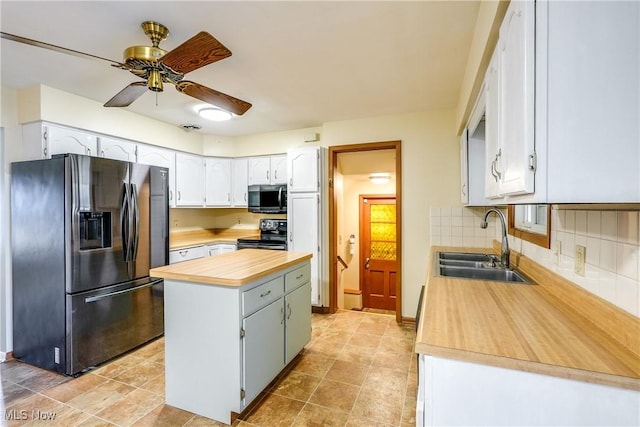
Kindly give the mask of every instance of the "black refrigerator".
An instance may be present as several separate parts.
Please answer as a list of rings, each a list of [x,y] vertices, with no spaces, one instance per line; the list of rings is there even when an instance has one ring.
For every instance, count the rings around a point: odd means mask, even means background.
[[[11,232],[13,292],[13,354],[15,358],[40,367],[69,375],[75,375],[164,334],[163,280],[149,277],[149,269],[168,264],[168,169],[159,167],[73,154],[66,154],[45,160],[11,163]]]

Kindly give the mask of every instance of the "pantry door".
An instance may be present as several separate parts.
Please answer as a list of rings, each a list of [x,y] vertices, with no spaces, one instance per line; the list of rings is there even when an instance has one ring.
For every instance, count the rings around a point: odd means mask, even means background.
[[[396,200],[394,196],[378,196],[374,195],[368,196],[360,195],[360,234],[361,238],[360,259],[360,275],[362,283],[363,297],[363,307],[368,308],[390,310],[396,310],[397,263],[396,258]]]

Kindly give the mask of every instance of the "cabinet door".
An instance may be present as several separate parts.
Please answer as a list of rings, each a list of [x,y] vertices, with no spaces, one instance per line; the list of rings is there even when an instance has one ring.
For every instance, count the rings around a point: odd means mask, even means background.
[[[248,204],[248,160],[245,158],[237,158],[232,161],[231,198],[231,202],[232,206],[241,207],[246,207]]]
[[[248,185],[270,184],[270,178],[271,174],[270,165],[270,157],[265,156],[263,157],[253,157],[248,159]]]
[[[284,306],[283,297],[275,301],[243,320],[244,337],[242,341],[242,347],[243,353],[242,362],[244,398],[243,407],[254,399],[275,377],[284,367]]]
[[[129,141],[100,137],[99,140],[99,145],[100,157],[130,162],[136,162],[136,157],[137,147],[135,143]]]
[[[461,181],[460,191],[461,201],[464,205],[469,203],[469,194],[468,189],[469,185],[468,166],[468,130],[465,128],[460,138],[460,159]]]
[[[285,365],[289,363],[302,349],[311,340],[311,307],[310,303],[311,295],[311,284],[308,282],[285,296],[285,343],[286,347],[285,358]]]
[[[287,154],[289,180],[288,187],[288,192],[315,192],[319,191],[319,177],[318,173],[319,153],[319,148],[312,148],[290,149]]]
[[[485,196],[489,198],[500,197],[499,182],[499,176],[497,170],[499,159],[502,154],[499,138],[499,114],[500,110],[499,83],[499,59],[498,50],[496,49],[487,70],[485,81],[485,95],[486,109],[485,114],[486,118],[485,123],[485,170],[487,171],[485,175]]]
[[[150,145],[144,144],[138,144],[137,149],[137,159],[138,163],[164,167],[168,168],[169,172],[169,204],[172,208],[176,206],[175,187],[176,183],[175,164],[175,152]]]
[[[48,125],[45,131],[46,144],[48,147],[46,158],[50,158],[52,155],[69,153],[96,156],[98,152],[97,147],[97,137],[85,132]]]
[[[287,165],[287,155],[278,155],[276,156],[271,156],[270,161],[270,178],[271,184],[286,184],[288,176]]]
[[[320,231],[319,214],[320,206],[318,193],[288,193],[288,230],[290,234],[288,249],[297,252],[310,252],[314,255],[311,260],[311,303],[317,306],[320,302],[319,265],[319,229]]]
[[[204,206],[204,165],[203,160],[200,156],[181,153],[176,153],[176,183],[177,195],[176,206]]]
[[[530,157],[535,155],[534,134],[534,58],[535,35],[534,28],[535,3],[531,1],[517,1],[510,4],[502,24],[497,49],[499,53],[499,74],[500,90],[499,117],[501,154],[499,158],[497,170],[500,176],[500,194],[505,195],[532,193],[534,189],[534,169],[529,167]]]
[[[227,158],[205,158],[205,206],[231,206],[231,159]]]

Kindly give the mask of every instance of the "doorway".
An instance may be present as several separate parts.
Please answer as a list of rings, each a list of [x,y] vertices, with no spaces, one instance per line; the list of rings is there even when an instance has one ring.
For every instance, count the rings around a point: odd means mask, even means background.
[[[360,260],[359,258],[363,308],[396,311],[396,276],[397,272],[396,249],[396,204],[395,195],[360,195]]]
[[[386,228],[391,227],[395,234],[395,268],[386,268],[386,283],[387,307],[394,311],[397,323],[403,322],[402,314],[401,271],[402,260],[401,245],[402,192],[401,177],[401,160],[400,141],[387,141],[329,147],[329,297],[329,312],[336,312],[339,307],[339,298],[343,298],[344,286],[342,278],[347,269],[352,273],[361,271],[364,267],[364,258],[359,255],[363,242],[359,227],[358,199],[361,194],[372,197],[383,196],[389,199],[395,199],[395,222]],[[368,176],[377,172],[393,172],[393,180],[384,193],[362,192],[356,195],[353,208],[344,206],[344,178],[340,165],[341,156],[355,158],[362,174]],[[390,167],[394,171],[384,171],[376,169],[376,162],[369,160],[387,152],[391,154]],[[345,221],[354,219],[355,225],[345,229]],[[382,274],[376,271],[375,277],[368,279],[376,280],[382,278]],[[377,286],[380,282],[374,283],[370,280],[369,288]],[[364,282],[360,290],[364,293]],[[377,258],[373,265],[379,264]],[[371,256],[369,266],[371,271]]]

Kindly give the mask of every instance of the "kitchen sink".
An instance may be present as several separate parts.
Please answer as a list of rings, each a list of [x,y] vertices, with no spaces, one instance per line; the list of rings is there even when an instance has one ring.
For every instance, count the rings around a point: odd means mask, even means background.
[[[444,266],[440,266],[440,275],[453,277],[473,279],[496,281],[530,284],[531,282],[520,273],[512,269],[496,268],[480,268],[466,267]]]
[[[499,281],[520,284],[530,284],[532,283],[528,278],[518,271],[504,267],[497,256],[492,254],[472,253],[438,252],[436,259],[436,270],[440,276],[444,276],[480,280]]]

